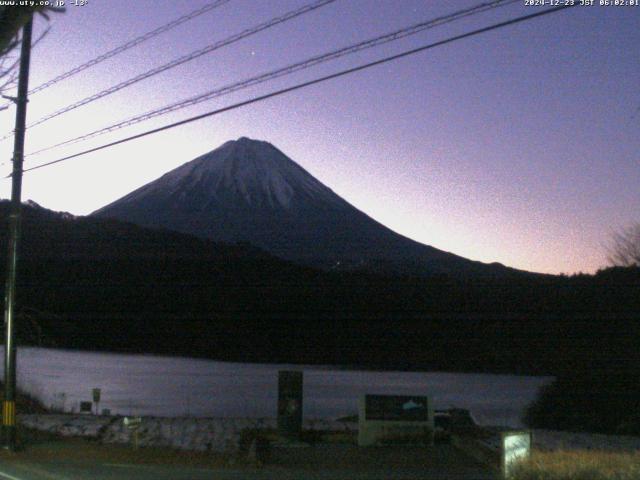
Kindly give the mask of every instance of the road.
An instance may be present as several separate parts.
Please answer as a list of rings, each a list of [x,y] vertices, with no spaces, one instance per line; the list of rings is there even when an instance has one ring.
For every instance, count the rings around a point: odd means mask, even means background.
[[[495,480],[496,476],[450,445],[439,445],[430,448],[418,447],[383,447],[362,449],[354,445],[338,444],[319,444],[305,448],[277,447],[272,449],[266,466],[258,468],[241,463],[231,467],[225,466],[227,461],[215,462],[210,454],[182,453],[170,450],[141,449],[134,452],[126,446],[109,446],[78,440],[62,440],[58,439],[32,444],[21,453],[0,452],[0,480],[114,480],[118,479],[161,480],[376,480],[400,479],[411,480]]]
[[[84,461],[35,461],[16,458],[0,460],[0,480],[110,480],[123,479],[156,480],[299,480],[379,480],[399,479],[410,480],[496,480],[496,475],[479,468],[444,468],[439,465],[418,468],[405,465],[378,465],[374,468],[363,469],[357,466],[347,467],[338,462],[334,467],[320,467],[312,462],[308,465],[270,465],[260,468],[244,467],[236,468],[179,466],[171,465],[148,465]]]
[[[150,466],[115,464],[94,464],[42,463],[0,462],[0,480],[117,480],[127,479],[146,480],[304,480],[381,480],[386,479],[427,480],[495,480],[495,476],[485,473],[444,473],[440,471],[407,472],[397,471],[361,472],[345,470],[317,472],[305,470],[270,467],[257,470],[245,469],[216,469],[168,466]]]
[[[53,462],[39,463],[16,461],[14,462],[0,462],[0,480],[84,480],[145,479],[170,480],[193,479],[191,480],[231,479],[249,478],[245,472],[234,472],[236,476],[219,476],[217,472],[208,469],[161,466],[163,467],[134,465],[116,464]]]

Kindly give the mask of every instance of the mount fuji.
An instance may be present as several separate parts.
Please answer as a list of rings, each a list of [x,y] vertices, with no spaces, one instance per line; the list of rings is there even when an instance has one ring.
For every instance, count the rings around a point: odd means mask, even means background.
[[[466,259],[417,242],[394,232],[357,209],[320,182],[271,144],[242,137],[225,143],[218,148],[185,164],[93,213],[94,216],[115,218],[148,227],[162,228],[229,243],[250,243],[284,259],[325,269],[360,269],[391,273],[467,275],[501,275],[518,272],[499,264],[487,264]]]

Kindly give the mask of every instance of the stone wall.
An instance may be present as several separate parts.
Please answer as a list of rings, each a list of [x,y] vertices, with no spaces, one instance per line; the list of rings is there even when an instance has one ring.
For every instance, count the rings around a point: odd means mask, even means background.
[[[239,450],[242,432],[248,430],[270,430],[276,428],[276,419],[228,418],[195,418],[183,417],[175,418],[153,417],[143,417],[137,431],[139,446],[160,446],[180,449],[234,453]],[[24,427],[66,436],[76,436],[92,438],[105,443],[130,443],[132,439],[132,430],[125,426],[123,417],[63,414],[31,415],[18,415],[18,423]],[[323,420],[305,420],[304,429],[320,431],[353,431],[354,424]]]
[[[183,417],[175,418],[153,417],[143,417],[138,431],[140,446],[160,446],[180,449],[235,453],[239,450],[242,432],[246,430],[274,430],[276,426],[276,419],[236,418],[197,418]],[[123,417],[68,414],[18,414],[18,423],[28,428],[49,432],[64,436],[77,436],[91,438],[104,443],[131,443],[131,430],[124,426]],[[617,436],[533,430],[533,448],[541,450],[580,450],[587,449],[625,451],[640,451],[640,437]],[[343,422],[324,420],[305,420],[303,429],[314,431],[339,431],[352,433],[357,431],[357,422]]]

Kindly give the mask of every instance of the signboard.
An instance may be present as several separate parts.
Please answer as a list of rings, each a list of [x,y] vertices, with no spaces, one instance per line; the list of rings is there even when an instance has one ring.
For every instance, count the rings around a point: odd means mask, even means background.
[[[80,404],[80,413],[92,413],[93,403],[88,401],[81,401]]]
[[[503,474],[505,478],[509,477],[514,466],[520,462],[529,458],[531,449],[531,433],[527,431],[512,431],[501,433],[501,458]]]
[[[428,401],[427,397],[409,396],[373,395],[365,395],[365,410],[366,420],[399,421],[408,421],[427,422],[429,418]]]
[[[136,429],[140,426],[142,422],[142,418],[140,417],[125,417],[123,420],[123,424],[129,429]]]
[[[303,373],[300,371],[280,371],[278,378],[278,414],[277,418],[278,432],[281,436],[294,439],[300,435],[302,428],[303,400]]]
[[[365,446],[391,444],[418,445],[433,444],[434,414],[427,396],[382,395],[365,395],[360,401],[359,416],[358,445]]]
[[[99,388],[95,388],[92,390],[93,402],[95,403],[99,403],[100,401],[101,393],[101,389]]]
[[[139,446],[139,429],[142,423],[142,417],[126,417],[123,419],[123,423],[127,429],[131,432],[131,439],[133,448],[137,450]]]

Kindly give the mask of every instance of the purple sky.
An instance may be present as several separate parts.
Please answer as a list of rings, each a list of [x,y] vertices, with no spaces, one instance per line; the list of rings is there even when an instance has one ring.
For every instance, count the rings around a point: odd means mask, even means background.
[[[23,196],[52,209],[85,215],[230,139],[246,136],[271,142],[349,202],[392,229],[413,239],[469,258],[547,273],[592,272],[606,264],[605,246],[612,232],[640,220],[640,7],[578,7],[444,46],[404,59],[25,175]],[[327,6],[119,92],[29,130],[26,148],[29,152],[165,104],[393,30],[480,3],[466,0],[339,0]],[[235,0],[127,52],[33,96],[29,104],[30,121],[144,71],[307,3],[303,0]],[[209,2],[203,0],[91,0],[85,7],[68,6],[67,13],[53,18],[51,32],[33,51],[31,86],[37,85],[135,37]],[[117,133],[27,159],[27,167],[289,85],[539,9],[525,6],[524,1],[435,29],[137,125]],[[0,114],[5,133],[13,125],[14,109]],[[0,143],[2,159],[11,158],[11,141]],[[0,182],[1,197],[9,197],[9,181]],[[37,20],[36,31],[41,32],[46,22]],[[0,173],[10,172],[6,161]]]

